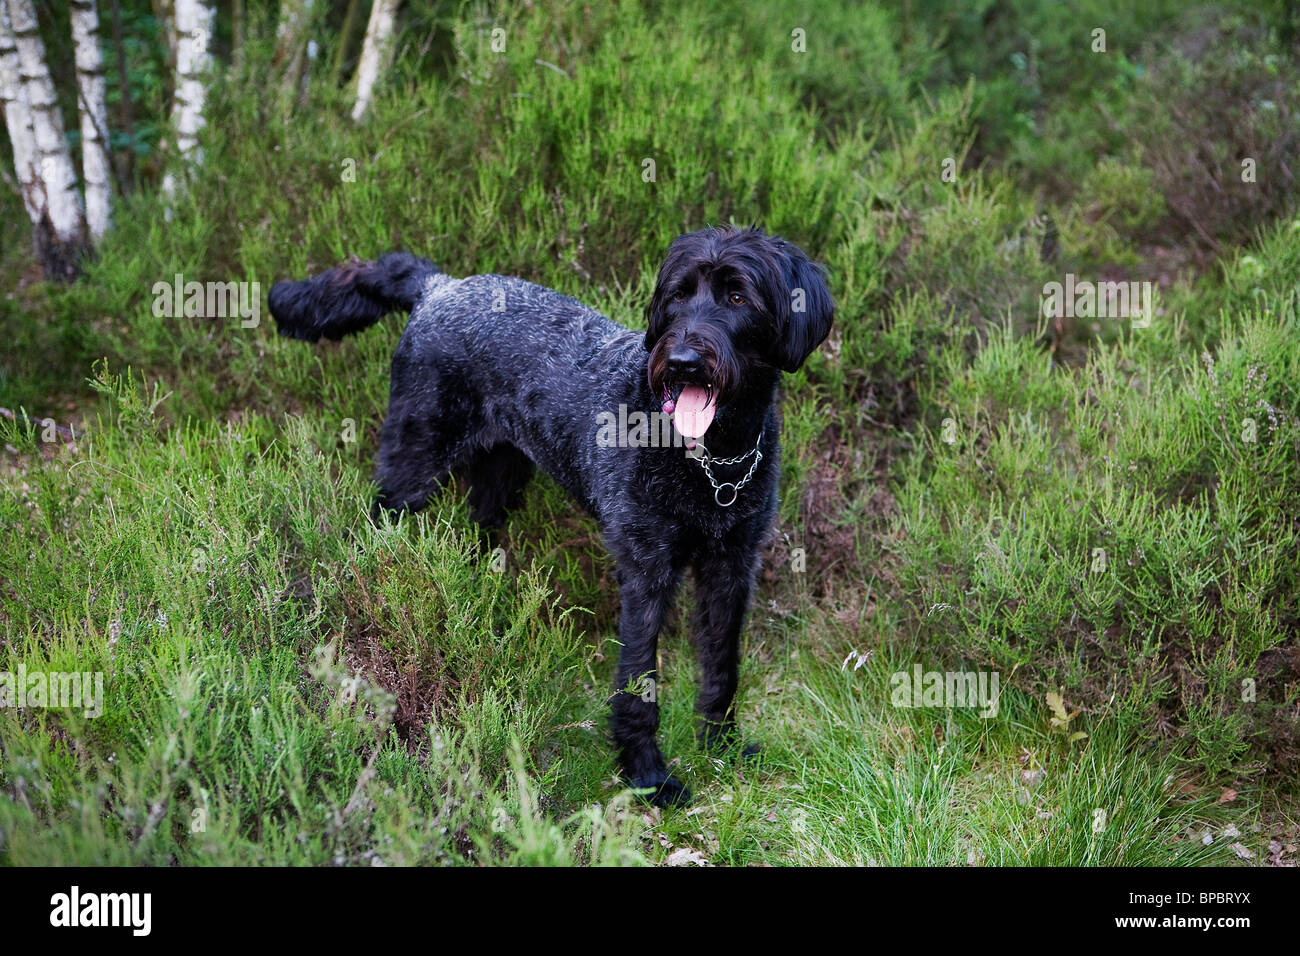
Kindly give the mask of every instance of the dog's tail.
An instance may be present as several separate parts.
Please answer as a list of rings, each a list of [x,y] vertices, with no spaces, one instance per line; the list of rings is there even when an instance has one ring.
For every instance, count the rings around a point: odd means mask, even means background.
[[[311,278],[299,281],[281,281],[274,284],[268,296],[269,307],[282,336],[314,342],[323,337],[336,340],[369,327],[388,314],[397,311],[410,311],[420,296],[429,277],[441,272],[430,260],[403,252],[391,252],[373,262],[356,259]]]

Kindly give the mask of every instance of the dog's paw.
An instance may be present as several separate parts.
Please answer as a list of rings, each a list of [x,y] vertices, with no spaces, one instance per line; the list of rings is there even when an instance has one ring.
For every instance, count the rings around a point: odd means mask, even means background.
[[[762,745],[756,742],[742,743],[735,726],[731,725],[722,727],[707,725],[700,735],[700,743],[703,750],[715,757],[725,760],[750,763],[756,762],[762,752]]]
[[[678,778],[667,772],[632,779],[630,785],[641,799],[657,807],[666,808],[683,807],[689,804],[693,798],[691,792]]]
[[[715,746],[712,751],[713,756],[732,763],[752,765],[758,763],[762,757],[763,749],[762,745],[756,741],[742,744],[737,740],[729,743],[725,746]]]

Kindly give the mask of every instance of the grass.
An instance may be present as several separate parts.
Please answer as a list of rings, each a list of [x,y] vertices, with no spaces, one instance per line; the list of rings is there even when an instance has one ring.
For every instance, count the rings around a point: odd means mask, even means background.
[[[795,25],[776,6],[703,12],[676,3],[590,8],[551,1],[514,11],[408,3],[394,69],[367,125],[347,122],[347,93],[317,80],[298,110],[264,94],[270,44],[254,42],[212,94],[204,163],[169,221],[151,188],[127,198],[83,279],[65,288],[27,281],[0,303],[0,324],[16,350],[0,360],[4,496],[0,496],[0,671],[102,671],[105,711],[0,707],[0,859],[12,864],[577,864],[1182,865],[1287,861],[1295,839],[1299,470],[1300,359],[1295,286],[1300,227],[1279,191],[1186,205],[1212,188],[1175,175],[1157,140],[1138,149],[1096,117],[1099,102],[1122,131],[1144,123],[1147,75],[1172,76],[1167,102],[1197,101],[1212,139],[1217,89],[1238,130],[1279,142],[1278,114],[1233,106],[1266,61],[1276,83],[1295,83],[1294,58],[1267,17],[1215,6],[1253,52],[1230,66],[1186,56],[1177,42],[1137,44],[1166,13],[1160,5],[1111,21],[1125,60],[1088,61],[1089,83],[1061,75],[1081,64],[1053,5],[1026,4],[1023,24],[995,23],[989,48],[957,43],[979,5],[823,5]],[[313,349],[231,319],[154,317],[152,285],[173,278],[261,282],[406,245],[454,273],[505,272],[560,289],[635,327],[668,238],[718,221],[761,222],[828,263],[838,310],[831,339],[785,387],[781,513],[745,638],[739,720],[766,748],[759,763],[737,767],[700,753],[694,740],[692,656],[679,612],[661,643],[664,749],[698,795],[690,810],[665,814],[639,806],[618,782],[604,727],[617,644],[614,570],[595,529],[549,480],[536,480],[509,524],[499,561],[483,554],[455,491],[394,528],[368,522],[369,476],[399,322]],[[1156,278],[1160,310],[1148,329],[1124,321],[1041,318],[1043,283],[1079,278]],[[999,674],[998,711],[892,703],[893,675],[921,669]],[[1007,88],[1001,63],[1018,38],[1039,85]],[[1178,215],[1220,224],[1213,250]],[[26,249],[5,245],[0,265],[24,275]],[[808,54],[791,49],[793,27],[806,30]],[[506,53],[491,50],[492,27],[506,29]]]

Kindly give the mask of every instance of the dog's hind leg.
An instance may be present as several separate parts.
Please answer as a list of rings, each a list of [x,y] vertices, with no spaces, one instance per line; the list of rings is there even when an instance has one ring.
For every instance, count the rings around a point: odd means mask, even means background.
[[[455,378],[429,365],[410,366],[395,358],[392,373],[389,408],[381,433],[375,481],[379,489],[372,513],[376,518],[384,512],[417,511],[449,480],[451,473],[470,459],[474,446],[473,437],[477,429],[476,409],[461,389],[443,386]]]
[[[469,484],[468,499],[473,519],[485,530],[492,530],[503,526],[508,511],[517,505],[523,490],[535,471],[535,465],[525,454],[512,444],[503,442],[475,453],[467,466],[466,473]]]
[[[448,482],[451,469],[447,464],[446,443],[440,440],[437,426],[429,421],[395,420],[391,414],[384,422],[375,480],[379,490],[372,507],[372,516],[377,519],[385,513],[412,512],[422,510],[431,496]]]

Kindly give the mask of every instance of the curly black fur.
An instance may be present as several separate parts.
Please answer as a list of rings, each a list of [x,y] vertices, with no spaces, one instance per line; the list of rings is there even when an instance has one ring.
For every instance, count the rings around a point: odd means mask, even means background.
[[[693,628],[702,675],[698,702],[704,746],[730,746],[736,737],[732,702],[737,687],[739,637],[764,543],[776,510],[779,461],[776,391],[780,373],[795,371],[830,332],[833,306],[823,271],[792,244],[754,229],[713,228],[681,236],[670,246],[649,305],[647,332],[632,332],[572,299],[516,278],[486,275],[454,280],[413,254],[391,253],[374,262],[354,262],[301,282],[276,283],[269,304],[282,334],[298,339],[337,338],[366,327],[391,310],[412,311],[391,367],[390,401],[378,451],[376,511],[420,508],[455,473],[467,477],[473,517],[485,527],[498,527],[537,466],[566,488],[598,520],[619,572],[622,647],[612,703],[613,732],[626,780],[662,806],[689,801],[686,786],[669,773],[657,743],[656,656],[659,630],[686,568],[692,568],[698,586]],[[718,408],[704,441],[713,457],[739,456],[759,445],[763,459],[731,507],[721,507],[701,465],[679,445],[622,447],[599,440],[602,416],[656,411],[686,383],[710,388]],[[737,482],[750,467],[713,465],[719,482]]]

